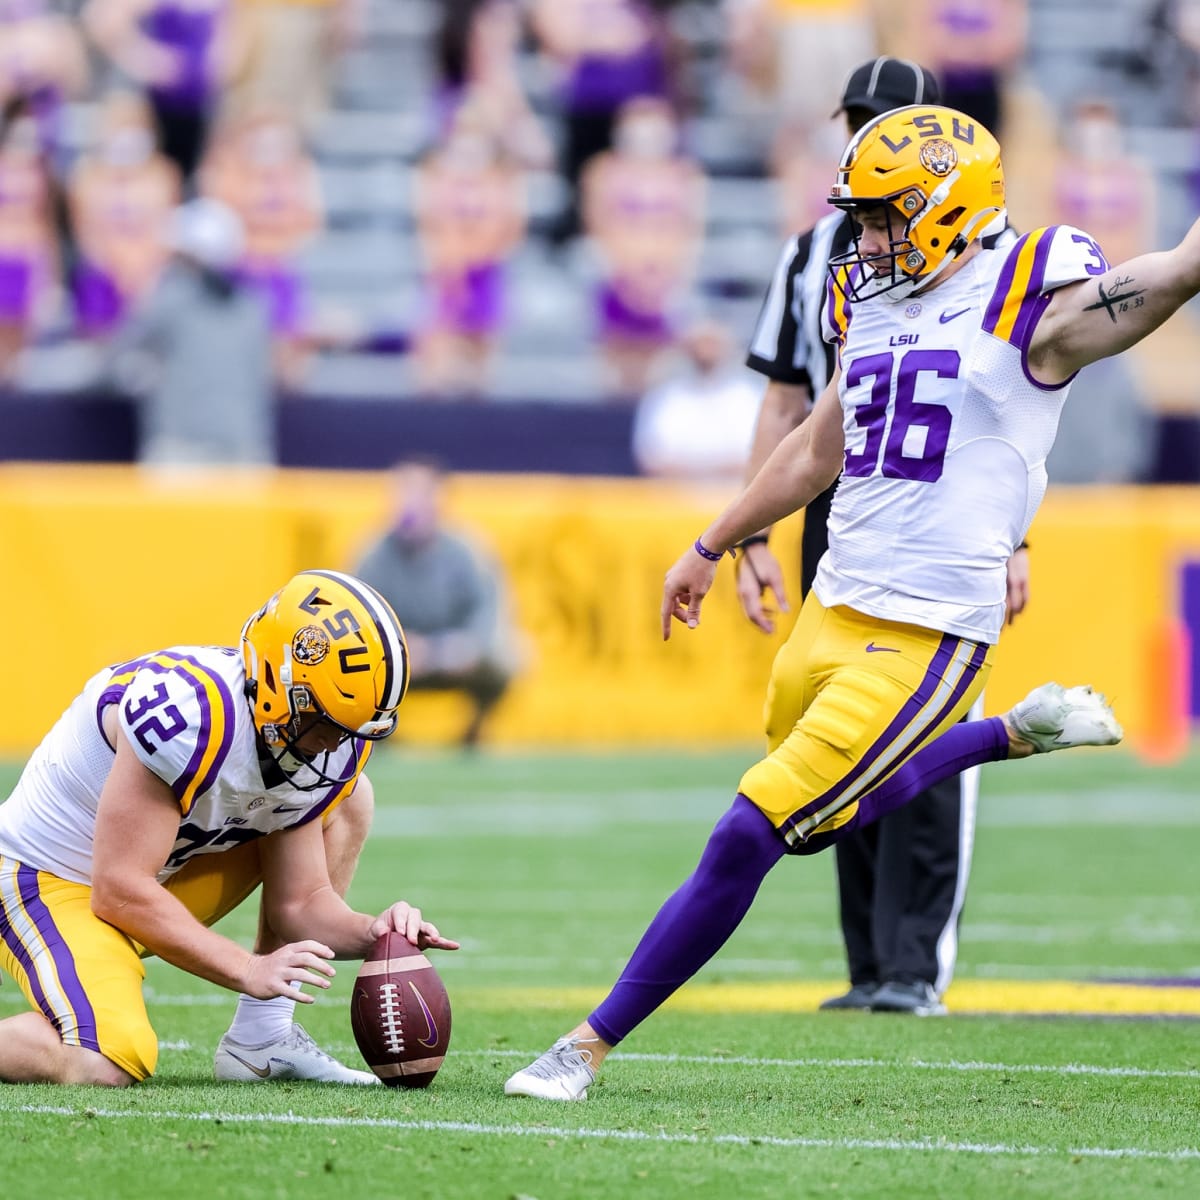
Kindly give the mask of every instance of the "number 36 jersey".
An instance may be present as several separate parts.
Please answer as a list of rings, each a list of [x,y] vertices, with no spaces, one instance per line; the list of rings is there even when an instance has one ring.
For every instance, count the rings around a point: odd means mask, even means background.
[[[1045,465],[1071,381],[1052,388],[1034,380],[1026,356],[1038,321],[1056,288],[1105,273],[1109,267],[1095,241],[1076,228],[1056,226],[1033,231],[1005,249],[982,250],[929,293],[896,304],[878,298],[854,304],[831,282],[823,315],[825,336],[838,347],[846,458],[829,517],[829,546],[813,586],[823,606],[845,605],[872,616],[936,629],[984,643],[996,643],[1004,620],[1007,560],[1023,538],[1045,493]]]
[[[258,837],[323,817],[351,792],[370,754],[370,742],[347,740],[320,765],[324,774],[341,782],[305,791],[286,781],[267,788],[260,768],[240,652],[225,648],[183,646],[161,651],[99,672],[88,683],[31,756],[11,796],[0,807],[0,852],[35,868],[80,883],[90,883],[97,805],[116,753],[101,725],[107,709],[115,704],[119,729],[141,762],[170,788],[180,812],[179,836],[158,879],[164,880],[197,854],[217,853]],[[294,777],[302,786],[317,777],[304,767]]]

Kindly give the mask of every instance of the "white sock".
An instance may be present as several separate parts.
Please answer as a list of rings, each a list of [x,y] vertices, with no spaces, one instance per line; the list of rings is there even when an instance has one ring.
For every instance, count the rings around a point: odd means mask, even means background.
[[[226,1035],[233,1041],[244,1046],[258,1046],[281,1041],[290,1033],[294,1017],[295,1001],[285,997],[276,997],[266,1001],[242,994],[239,998],[234,1017]]]

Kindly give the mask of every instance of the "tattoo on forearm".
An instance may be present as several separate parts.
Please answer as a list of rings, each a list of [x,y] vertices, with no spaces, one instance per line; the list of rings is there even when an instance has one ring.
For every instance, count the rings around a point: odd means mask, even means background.
[[[1098,284],[1099,299],[1096,303],[1085,306],[1083,311],[1093,311],[1103,309],[1107,312],[1112,322],[1116,323],[1118,313],[1124,313],[1143,306],[1145,302],[1144,295],[1146,289],[1129,287],[1133,282],[1132,275],[1113,281],[1110,292],[1106,292],[1103,283]]]

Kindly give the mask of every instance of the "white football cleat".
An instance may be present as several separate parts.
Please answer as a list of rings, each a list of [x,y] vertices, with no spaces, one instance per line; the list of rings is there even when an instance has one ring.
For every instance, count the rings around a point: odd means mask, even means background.
[[[1047,683],[1035,689],[1004,716],[1005,722],[1017,737],[1033,746],[1035,753],[1045,753],[1060,749],[1089,745],[1101,746],[1118,744],[1123,738],[1123,730],[1104,697],[1086,684],[1065,689],[1056,683]]]
[[[587,1088],[596,1079],[596,1071],[591,1067],[592,1052],[582,1046],[579,1039],[564,1037],[555,1042],[553,1046],[530,1065],[512,1076],[506,1082],[504,1090],[507,1096],[523,1096],[556,1101],[579,1101],[587,1099]]]
[[[289,1034],[284,1039],[258,1046],[244,1046],[230,1039],[227,1033],[220,1041],[214,1057],[214,1072],[216,1080],[238,1082],[263,1082],[275,1080],[300,1080],[357,1085],[380,1085],[380,1079],[372,1073],[346,1067],[321,1049],[298,1023],[293,1023]]]

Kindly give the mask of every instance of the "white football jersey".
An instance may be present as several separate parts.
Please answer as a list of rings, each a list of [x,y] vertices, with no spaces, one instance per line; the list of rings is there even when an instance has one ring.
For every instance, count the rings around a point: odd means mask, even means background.
[[[1008,248],[981,251],[928,294],[897,303],[877,298],[852,305],[834,284],[829,286],[824,315],[826,337],[838,344],[846,461],[829,517],[829,549],[820,564],[813,587],[824,606],[845,605],[880,618],[914,624],[988,643],[997,642],[1005,616],[1006,562],[1025,535],[1047,488],[1046,463],[1070,382],[1049,388],[1030,377],[1026,357],[1035,326],[1056,287],[1105,273],[1109,267],[1094,239],[1072,227],[1056,226],[1033,231]]]
[[[164,880],[195,855],[220,852],[249,840],[319,818],[350,794],[370,754],[372,743],[351,739],[330,754],[320,769],[340,783],[305,791],[286,781],[269,788],[264,783],[250,709],[244,693],[245,679],[241,653],[224,647],[175,647],[103,670],[93,677],[35,750],[10,797],[0,807],[0,852],[27,865],[79,883],[91,883],[93,841],[99,796],[116,755],[101,726],[105,709],[116,704],[119,727],[142,763],[170,787],[180,808],[179,834],[172,852],[158,879]],[[293,776],[299,785],[317,779],[306,767]]]

